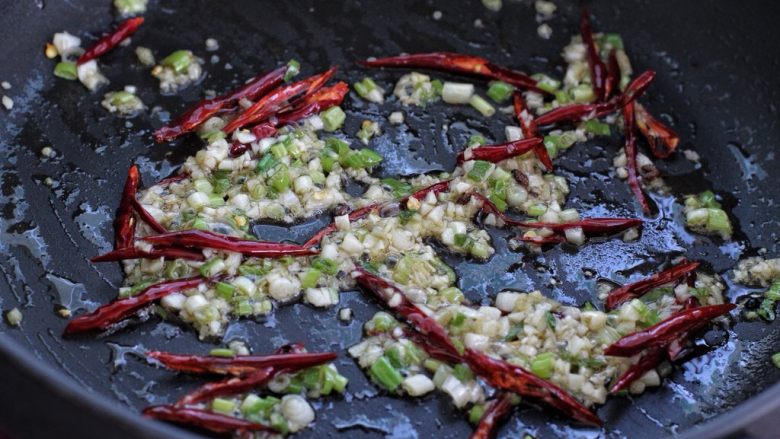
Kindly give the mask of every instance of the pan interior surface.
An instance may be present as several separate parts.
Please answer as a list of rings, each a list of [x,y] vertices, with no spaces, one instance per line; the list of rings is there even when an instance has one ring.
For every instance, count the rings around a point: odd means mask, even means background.
[[[150,132],[201,98],[204,90],[224,91],[291,58],[300,60],[305,73],[313,73],[335,64],[342,66],[339,77],[353,84],[367,74],[353,62],[371,56],[442,50],[476,54],[521,70],[563,75],[559,52],[576,30],[576,5],[559,3],[551,40],[539,39],[532,4],[506,1],[498,14],[475,2],[415,1],[385,2],[345,2],[151,1],[144,30],[132,42],[163,54],[187,47],[206,59],[207,78],[175,96],[160,96],[157,82],[127,48],[107,55],[102,66],[113,90],[132,83],[150,110],[132,120],[113,117],[100,106],[103,91],[91,94],[78,83],[58,80],[40,47],[57,31],[96,36],[115,19],[110,2],[8,2],[0,6],[0,25],[15,44],[4,44],[0,80],[10,81],[15,105],[0,129],[2,191],[0,309],[20,308],[25,316],[20,330],[1,325],[1,332],[82,389],[134,414],[149,405],[170,402],[203,382],[145,364],[137,355],[147,349],[205,353],[213,344],[200,342],[191,330],[153,318],[104,337],[60,338],[66,321],[55,312],[63,306],[80,313],[112,299],[123,278],[119,265],[91,265],[89,258],[110,248],[114,210],[128,165],[138,163],[147,185],[166,176],[203,145],[192,136],[167,145],[153,145]],[[555,247],[538,256],[506,250],[505,232],[492,231],[498,252],[486,265],[450,258],[468,298],[478,304],[505,288],[536,290],[570,305],[594,299],[595,280],[585,278],[584,268],[606,278],[618,278],[642,269],[645,273],[679,255],[705,262],[708,269],[726,276],[738,259],[760,253],[778,257],[780,187],[773,176],[778,166],[780,78],[774,54],[780,53],[775,20],[780,11],[776,4],[653,1],[593,2],[596,29],[622,34],[637,71],[652,68],[659,73],[646,99],[648,107],[671,120],[682,138],[681,149],[693,149],[703,157],[698,166],[678,154],[657,164],[677,195],[711,188],[722,196],[738,230],[732,242],[697,236],[673,226],[682,213],[665,198],[657,198],[662,213],[651,219],[638,243],[595,242],[575,252]],[[780,350],[779,324],[736,321],[728,331],[712,330],[703,339],[710,351],[676,368],[662,386],[635,398],[612,398],[598,413],[606,422],[605,432],[577,428],[549,412],[523,406],[501,431],[504,436],[659,437],[685,432],[745,402],[780,379],[769,357]],[[361,339],[362,325],[379,307],[359,292],[346,292],[337,307],[317,311],[300,303],[280,308],[266,322],[242,321],[232,324],[222,340],[244,339],[255,352],[267,352],[286,342],[304,341],[311,348],[342,352],[335,364],[350,381],[346,397],[316,400],[317,422],[298,437],[333,436],[346,432],[352,437],[465,437],[472,431],[464,416],[441,394],[414,400],[388,396],[377,389],[344,352]],[[373,147],[387,159],[379,173],[392,177],[453,168],[456,154],[474,128],[490,139],[502,140],[505,120],[472,119],[464,108],[440,105],[423,110],[407,108],[406,129],[383,124],[384,133]],[[567,153],[556,163],[575,187],[568,201],[586,212],[635,216],[631,192],[608,174],[621,140],[597,140]],[[343,105],[348,115],[345,133],[354,133],[363,119],[382,121],[401,104],[392,101],[378,106],[348,95]],[[370,74],[388,90],[402,73],[378,70]],[[330,217],[295,226],[305,236]],[[352,308],[354,319],[342,324],[336,316],[341,307]],[[220,41],[214,61],[203,43],[210,37]],[[731,300],[747,292],[732,283],[728,294]],[[54,157],[41,158],[44,146],[55,149]],[[258,224],[264,234],[277,229]]]

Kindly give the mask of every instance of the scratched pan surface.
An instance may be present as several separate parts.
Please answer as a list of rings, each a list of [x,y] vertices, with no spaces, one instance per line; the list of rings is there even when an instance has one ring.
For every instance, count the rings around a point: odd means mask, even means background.
[[[4,351],[1,398],[6,416],[12,406],[19,415],[0,417],[0,427],[24,437],[76,428],[81,437],[171,436],[184,430],[153,429],[134,415],[145,405],[170,402],[202,381],[150,367],[132,354],[145,348],[204,353],[217,342],[200,343],[190,330],[152,318],[108,336],[60,339],[66,321],[54,313],[61,304],[79,313],[112,299],[122,279],[119,265],[91,265],[87,259],[111,247],[111,223],[126,169],[133,162],[140,164],[147,185],[166,175],[201,146],[193,137],[167,145],[152,145],[150,132],[199,98],[205,89],[224,90],[292,58],[301,60],[307,75],[337,63],[343,67],[339,77],[352,82],[365,74],[350,62],[367,56],[447,49],[478,54],[512,67],[561,75],[560,50],[576,27],[577,7],[565,4],[551,22],[554,32],[550,42],[538,38],[532,5],[508,1],[500,14],[490,13],[477,2],[414,1],[368,2],[151,1],[146,23],[132,44],[152,47],[158,56],[179,48],[191,49],[206,60],[206,80],[176,96],[160,97],[157,84],[126,47],[106,56],[102,63],[112,91],[133,83],[151,111],[129,121],[109,115],[99,104],[103,93],[90,94],[79,84],[55,79],[41,49],[54,32],[65,29],[82,37],[109,28],[114,18],[108,1],[7,1],[0,2],[1,55],[0,78],[13,84],[14,111],[2,112],[0,308],[21,307],[25,317],[20,330],[1,325],[4,347],[13,338],[16,353]],[[581,249],[553,248],[538,256],[506,251],[506,232],[493,233],[499,252],[487,265],[447,258],[458,270],[462,287],[474,302],[485,301],[502,288],[538,289],[571,305],[593,299],[595,279],[585,277],[584,267],[613,280],[649,270],[679,254],[704,261],[714,271],[724,273],[738,258],[764,248],[777,257],[780,189],[775,176],[780,132],[776,107],[780,86],[777,73],[780,39],[774,23],[780,8],[770,2],[624,1],[592,3],[596,29],[622,33],[636,69],[655,68],[659,74],[646,101],[651,109],[671,119],[683,138],[682,149],[696,149],[704,159],[699,167],[678,156],[658,163],[677,193],[713,188],[735,216],[738,233],[733,243],[692,236],[672,226],[680,214],[667,199],[659,199],[660,213],[649,218],[639,243],[593,242]],[[550,412],[523,406],[502,431],[507,438],[529,432],[541,438],[568,435],[653,438],[683,432],[741,406],[744,413],[768,408],[751,398],[780,379],[767,357],[780,349],[780,327],[761,323],[738,323],[705,334],[711,351],[677,368],[663,386],[637,398],[615,399],[599,409],[606,431],[575,429]],[[243,321],[230,326],[224,340],[243,339],[258,353],[288,341],[304,341],[311,349],[340,351],[338,366],[351,380],[346,397],[316,401],[317,424],[299,437],[335,436],[341,432],[354,437],[465,437],[471,429],[446,399],[434,394],[419,400],[398,399],[378,392],[343,351],[360,339],[362,323],[378,309],[375,303],[354,292],[344,294],[339,307],[316,311],[302,305],[287,306],[266,322]],[[435,105],[426,110],[409,108],[406,127],[383,126],[385,133],[372,145],[387,158],[379,172],[388,176],[453,168],[454,154],[473,131],[500,141],[508,115],[485,120],[468,108]],[[574,182],[571,204],[594,214],[636,215],[626,184],[615,182],[609,164],[620,142],[617,138],[579,146],[559,160],[559,170]],[[363,118],[382,120],[399,106],[393,99],[378,108],[349,96],[344,106],[350,116],[345,131],[353,134]],[[264,237],[301,239],[326,222],[327,217],[291,229],[258,225],[255,230]],[[218,62],[212,63],[203,45],[207,36],[219,40]],[[401,72],[370,72],[388,90]],[[340,324],[335,315],[342,305],[354,309],[354,321]],[[57,150],[55,158],[41,159],[38,152],[47,145]],[[741,416],[716,432],[723,435],[740,426]],[[37,363],[19,370],[25,357]],[[431,18],[436,9],[444,13],[439,21]],[[42,183],[47,176],[55,181],[51,188]]]

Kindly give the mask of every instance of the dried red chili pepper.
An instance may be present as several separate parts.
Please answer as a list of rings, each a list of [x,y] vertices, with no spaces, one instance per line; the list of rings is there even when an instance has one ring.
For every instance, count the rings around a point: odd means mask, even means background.
[[[270,91],[282,83],[288,67],[284,66],[262,75],[258,75],[242,86],[224,95],[210,99],[202,101],[186,111],[173,122],[156,130],[154,134],[154,142],[161,143],[172,140],[184,134],[194,131],[208,119],[221,111],[233,109],[242,98],[253,100],[265,95]]]
[[[655,72],[651,71],[645,71],[631,82],[622,94],[611,99],[610,101],[590,104],[572,104],[559,107],[541,115],[536,118],[536,125],[540,126],[563,122],[576,122],[585,119],[597,118],[616,112],[643,94],[655,76]]]
[[[689,331],[703,320],[708,321],[727,313],[737,306],[733,304],[720,304],[683,310],[649,328],[626,335],[605,349],[604,353],[607,355],[627,357],[635,355],[646,349],[661,346],[665,346],[681,335]]]
[[[607,67],[607,75],[605,83],[605,87],[604,100],[607,100],[611,98],[613,94],[619,92],[620,88],[621,73],[617,59],[615,50],[614,49],[610,51]]]
[[[635,117],[636,125],[647,141],[653,154],[659,158],[668,158],[676,149],[679,144],[679,137],[676,132],[655,118],[647,111],[645,107],[638,103],[635,103]]]
[[[63,335],[95,330],[104,330],[117,323],[127,318],[145,306],[168,295],[196,287],[208,281],[207,278],[198,276],[189,278],[166,281],[149,286],[136,295],[131,297],[117,299],[98,308],[90,314],[80,316],[70,321],[64,331]]]
[[[237,431],[262,431],[274,434],[278,433],[274,428],[265,425],[205,410],[193,408],[168,405],[161,405],[145,408],[142,415],[152,418],[188,425],[198,426],[216,433],[229,433]]]
[[[178,174],[177,174],[166,177],[156,183],[157,186],[165,186],[177,182],[181,181],[189,177],[189,173],[183,172]]]
[[[640,297],[654,288],[679,280],[693,272],[699,267],[700,263],[695,261],[681,263],[647,278],[628,284],[622,286],[611,291],[608,296],[606,302],[607,309],[614,309],[621,304],[629,300]]]
[[[539,377],[519,366],[513,365],[505,361],[496,359],[471,349],[466,349],[465,357],[469,366],[473,372],[483,378],[491,385],[496,388],[517,393],[521,396],[540,400],[572,418],[586,425],[599,426],[603,423],[594,412],[583,405],[568,393],[556,385]]]
[[[536,138],[523,139],[495,145],[486,145],[462,151],[457,155],[457,163],[461,164],[466,161],[471,160],[480,160],[497,163],[507,159],[519,156],[535,150],[542,142],[542,138],[534,137]]]
[[[404,328],[404,337],[406,338],[425,351],[432,358],[454,364],[462,363],[466,360],[460,355],[450,351],[435,344],[426,336],[415,330],[407,327],[408,328]]]
[[[709,323],[706,321],[702,321],[680,336],[671,342],[666,348],[667,356],[671,362],[672,361],[676,360],[684,348],[687,341],[692,334],[704,328]],[[689,297],[684,304],[684,309],[691,309],[699,306],[699,302],[697,298],[693,297]]]
[[[167,233],[168,231],[165,227],[160,224],[141,204],[134,195],[131,202],[136,213],[141,217],[142,221],[146,223],[151,229],[157,233]]]
[[[339,82],[332,86],[321,89],[292,109],[279,114],[276,117],[251,127],[251,131],[258,140],[273,136],[277,133],[278,128],[297,122],[305,118],[340,104],[349,91],[348,84],[344,82]],[[234,142],[230,148],[230,152],[231,156],[237,156],[242,154],[248,150],[249,145],[238,142]]]
[[[507,393],[501,393],[498,398],[488,403],[477,427],[470,437],[470,439],[492,439],[497,433],[498,427],[507,417],[510,414],[513,407],[511,394]]]
[[[640,378],[646,373],[656,367],[663,359],[664,350],[659,347],[649,349],[639,358],[637,362],[633,364],[615,381],[610,390],[611,393],[617,393],[629,387],[631,383]]]
[[[513,106],[515,116],[520,126],[524,138],[527,139],[538,137],[537,129],[532,115],[527,109],[524,101],[520,92],[515,92],[513,95]],[[553,170],[553,163],[546,148],[543,143],[539,143],[534,149],[536,156],[549,172]]]
[[[605,85],[607,77],[607,69],[599,54],[597,46],[594,40],[590,22],[589,13],[587,8],[583,7],[581,11],[580,22],[580,33],[587,50],[587,59],[591,75],[591,81],[596,97],[597,101],[602,101],[605,97]]]
[[[136,221],[133,212],[133,204],[140,181],[140,176],[137,165],[134,164],[129,168],[115,222],[115,249],[121,249],[133,246],[135,234]]]
[[[409,198],[413,198],[417,200],[421,200],[427,196],[430,193],[437,195],[440,193],[448,191],[450,186],[451,180],[445,180],[433,184],[427,187],[418,190],[413,193],[407,197],[400,200],[400,204],[406,204]]]
[[[319,231],[303,244],[302,247],[306,248],[310,248],[319,244],[323,238],[329,235],[337,230],[336,222],[332,222]],[[383,204],[371,204],[373,205],[366,206],[353,211],[348,214],[348,218],[352,222],[363,218],[373,211],[379,208]]]
[[[464,359],[474,373],[483,378],[495,387],[517,393],[525,397],[539,399],[560,410],[574,419],[589,425],[602,425],[598,417],[559,387],[519,367],[474,351],[467,348],[463,356],[452,342],[443,326],[408,299],[400,289],[386,280],[357,266],[355,279],[357,283],[375,295],[398,315],[411,324],[414,329],[426,337],[427,341],[422,347],[435,346],[441,355]]]
[[[161,258],[172,259],[182,259],[200,261],[205,259],[204,255],[200,252],[191,250],[173,247],[157,248],[153,248],[147,251],[139,249],[135,247],[126,247],[117,249],[102,255],[97,256],[91,259],[92,263],[107,262],[112,262],[133,259],[157,259]]]
[[[359,64],[370,67],[394,67],[425,68],[465,74],[484,78],[504,81],[518,88],[543,93],[547,93],[538,87],[535,81],[524,73],[494,64],[482,57],[448,52],[432,52],[395,56],[363,61]]]
[[[306,256],[318,253],[309,247],[292,244],[247,240],[236,237],[220,234],[205,230],[189,229],[140,238],[144,241],[156,245],[201,248],[208,248],[231,251],[249,256],[272,258],[287,256]]]
[[[337,356],[336,352],[313,353],[276,353],[264,356],[254,355],[244,355],[227,358],[225,357],[175,354],[157,351],[148,351],[146,356],[161,362],[167,368],[178,371],[192,373],[204,373],[239,376],[248,374],[264,367],[303,369],[335,360]]]
[[[207,400],[222,396],[240,394],[264,386],[275,376],[283,370],[272,366],[268,366],[263,368],[255,370],[249,374],[238,377],[231,377],[221,381],[208,383],[185,395],[174,404],[177,406],[184,406],[198,403]]]
[[[635,135],[636,126],[634,114],[634,103],[632,102],[622,108],[623,118],[624,118],[625,144],[624,152],[626,156],[628,177],[627,177],[629,186],[637,201],[640,205],[644,213],[649,214],[650,208],[646,198],[642,190],[638,177],[637,165],[636,134]]]
[[[133,35],[144,21],[144,17],[134,17],[123,21],[116,29],[100,38],[94,45],[89,48],[80,56],[76,62],[77,65],[80,65],[105,54],[117,46],[123,41]]]
[[[566,237],[559,235],[551,235],[549,236],[522,236],[518,237],[521,241],[528,242],[534,244],[540,245],[551,244],[557,244],[562,243],[566,241]]]
[[[562,232],[568,229],[575,228],[581,228],[585,234],[611,234],[642,225],[643,221],[637,218],[585,218],[580,220],[564,223],[525,222],[518,223],[519,226],[529,228],[546,228],[556,232]]]
[[[317,92],[324,84],[328,80],[335,74],[337,68],[333,67],[322,73],[291,84],[279,87],[260,99],[227,124],[222,130],[226,133],[230,133],[242,127],[262,122],[284,110],[296,97],[305,96],[310,96]]]

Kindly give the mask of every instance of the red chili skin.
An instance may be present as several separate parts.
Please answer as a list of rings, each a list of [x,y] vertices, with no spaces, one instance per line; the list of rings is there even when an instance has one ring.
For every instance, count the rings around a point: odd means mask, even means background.
[[[605,85],[604,101],[611,98],[613,94],[618,92],[620,88],[621,73],[617,59],[615,50],[613,49],[609,55],[607,67],[607,75]]]
[[[404,337],[408,339],[421,348],[431,357],[438,360],[454,364],[466,362],[465,360],[461,355],[456,352],[454,353],[433,343],[428,337],[413,329],[406,327],[408,328],[404,328]]]
[[[145,306],[168,295],[196,287],[208,281],[207,278],[198,276],[189,278],[161,282],[148,287],[135,296],[115,300],[98,308],[92,313],[72,319],[65,328],[63,335],[68,335],[81,332],[107,329],[111,326],[127,318]]]
[[[737,305],[731,304],[721,304],[694,308],[680,311],[667,319],[651,327],[625,336],[606,348],[604,352],[606,355],[628,357],[635,355],[646,349],[666,345],[681,335],[689,331],[703,321],[708,321],[725,314],[734,309]]]
[[[319,245],[323,238],[338,230],[335,222],[329,224],[319,231],[303,244],[302,247],[309,248]],[[373,204],[353,211],[348,214],[348,218],[352,222],[363,218],[373,211],[381,207],[381,204]]]
[[[610,390],[611,393],[617,393],[629,387],[631,383],[640,378],[647,372],[655,368],[663,359],[664,350],[663,348],[656,347],[647,350],[637,362],[629,367],[615,382],[612,386]]]
[[[607,69],[599,54],[597,46],[593,38],[588,9],[583,7],[581,11],[580,22],[580,33],[583,41],[587,49],[587,59],[590,69],[591,77],[591,81],[596,95],[597,101],[601,101],[605,99],[605,85],[607,78]]]
[[[156,130],[153,136],[156,143],[163,143],[195,130],[212,116],[224,110],[233,109],[241,99],[245,98],[253,100],[267,93],[281,84],[288,67],[283,66],[263,75],[258,75],[244,85],[224,95],[200,102],[186,111],[173,122]]]
[[[708,322],[703,321],[671,342],[666,348],[668,360],[672,361],[676,360],[685,347],[686,342],[691,335],[706,326]],[[684,309],[690,309],[700,306],[697,298],[693,297],[689,297],[684,304]]]
[[[655,118],[647,111],[645,107],[638,103],[635,103],[635,116],[636,126],[645,138],[650,146],[653,155],[659,158],[667,158],[673,154],[679,144],[679,137],[676,132]]]
[[[655,72],[651,71],[645,71],[631,82],[622,94],[606,102],[587,104],[572,104],[559,107],[541,115],[536,118],[536,125],[540,126],[563,122],[576,122],[583,119],[598,118],[612,113],[622,108],[643,94],[655,76]]]
[[[246,126],[262,122],[283,110],[297,97],[304,95],[304,98],[315,93],[335,74],[337,67],[333,67],[322,73],[291,84],[279,87],[260,99],[250,107],[245,110],[237,117],[227,124],[222,131],[226,133],[231,133],[237,129]]]
[[[135,234],[136,221],[133,212],[133,204],[140,181],[140,176],[137,165],[133,164],[129,169],[123,190],[120,204],[115,221],[115,249],[121,249],[133,246]]]
[[[124,21],[113,31],[103,36],[92,46],[85,51],[77,60],[75,64],[79,65],[101,56],[108,52],[120,44],[125,39],[133,35],[144,21],[144,17],[134,17]]]
[[[406,204],[409,198],[413,198],[417,200],[421,200],[426,197],[429,193],[433,193],[437,195],[448,190],[451,180],[443,180],[445,181],[438,182],[427,187],[418,190],[413,193],[404,199],[400,200],[401,204]]]
[[[636,126],[634,114],[634,103],[632,102],[623,107],[622,110],[624,120],[625,142],[625,153],[627,161],[628,181],[629,186],[637,201],[645,214],[650,214],[650,207],[646,198],[643,192],[639,181],[636,156],[637,156],[636,141]]]
[[[531,113],[527,111],[525,103],[520,92],[515,92],[513,95],[513,103],[514,113],[523,133],[523,138],[528,139],[538,137],[537,129]],[[547,150],[542,142],[534,148],[535,153],[540,161],[550,173],[554,169],[552,160],[549,155]]]
[[[124,247],[126,248],[117,249],[102,255],[92,258],[91,262],[95,263],[106,262],[112,262],[133,259],[156,259],[160,258],[173,259],[182,259],[200,261],[206,260],[201,252],[185,249],[173,247],[161,248],[154,248],[149,251],[144,251],[134,247]]]
[[[336,360],[337,356],[335,352],[313,353],[286,353],[261,356],[255,355],[237,356],[230,358],[211,356],[185,355],[156,351],[150,351],[145,355],[160,362],[166,367],[172,370],[191,373],[227,375],[239,376],[249,374],[265,367],[273,367],[283,369],[302,369]]]
[[[623,303],[632,299],[640,297],[654,288],[679,280],[693,272],[699,267],[700,262],[686,262],[676,265],[642,280],[628,284],[613,290],[609,293],[606,302],[606,306],[608,310],[614,309]]]
[[[273,136],[277,133],[278,128],[297,122],[305,118],[340,104],[345,96],[348,92],[348,84],[344,82],[339,82],[334,85],[320,90],[306,100],[298,106],[288,111],[281,113],[274,119],[263,122],[251,127],[251,131],[258,140]],[[231,156],[237,156],[242,154],[248,150],[249,145],[235,142],[231,145],[230,152]]]
[[[293,244],[247,240],[236,237],[218,234],[210,231],[191,229],[166,233],[140,238],[144,241],[156,245],[200,248],[208,248],[231,251],[249,256],[272,258],[287,256],[306,256],[316,254],[318,252],[307,247]]]
[[[513,365],[505,361],[496,359],[470,349],[466,349],[465,357],[470,367],[474,373],[482,377],[492,386],[504,390],[514,392],[522,396],[540,400],[553,407],[577,421],[589,426],[601,426],[602,422],[598,416],[565,391],[556,385],[539,377],[519,366]]]
[[[471,75],[486,79],[501,80],[521,89],[534,91],[542,93],[547,93],[538,88],[535,81],[524,73],[491,63],[486,59],[481,57],[449,52],[430,52],[381,58],[373,60],[360,61],[361,65],[369,67],[391,67],[414,68],[424,68]]]
[[[185,173],[181,173],[174,175],[164,178],[156,183],[156,185],[160,186],[164,186],[168,185],[172,183],[178,182],[185,179],[189,177],[189,174]]]
[[[135,211],[148,226],[157,233],[166,233],[169,231],[157,221],[141,204],[134,196],[131,201]]]
[[[551,244],[558,244],[562,243],[566,241],[566,237],[559,235],[544,236],[546,237],[538,236],[521,236],[518,238],[522,241],[527,242],[534,244],[540,245]]]
[[[535,138],[523,139],[495,145],[485,145],[474,148],[469,151],[461,151],[456,158],[459,165],[468,160],[481,160],[493,163],[497,163],[507,159],[519,156],[535,150],[542,142],[542,138],[536,137]]]
[[[486,409],[470,439],[489,439],[494,438],[500,425],[508,416],[513,408],[511,394],[507,393],[501,393],[496,400],[491,401]]]
[[[166,405],[161,405],[145,408],[142,415],[152,418],[179,423],[179,424],[192,425],[204,428],[215,433],[230,433],[241,430],[248,431],[265,431],[271,433],[278,433],[276,430],[268,426],[205,410],[185,407]]]
[[[483,354],[467,349],[465,355],[461,355],[450,339],[445,329],[434,319],[430,317],[407,298],[401,290],[384,279],[359,267],[354,270],[359,274],[354,278],[359,285],[371,292],[428,340],[423,346],[436,346],[442,355],[463,359],[475,373],[497,388],[518,393],[522,396],[539,399],[560,410],[574,419],[589,425],[602,425],[598,417],[559,387],[523,369],[500,360],[493,359]]]

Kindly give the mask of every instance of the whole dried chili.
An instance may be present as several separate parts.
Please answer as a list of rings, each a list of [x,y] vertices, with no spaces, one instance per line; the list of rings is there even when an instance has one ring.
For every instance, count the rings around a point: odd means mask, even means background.
[[[590,22],[589,13],[587,8],[583,7],[581,11],[580,22],[579,27],[582,40],[586,47],[587,59],[591,75],[591,81],[596,97],[597,101],[601,101],[605,99],[605,86],[607,78],[607,69],[599,54],[598,48],[594,40]]]
[[[424,188],[418,190],[413,193],[407,197],[400,200],[400,204],[405,204],[411,197],[417,200],[421,200],[424,198],[430,193],[437,195],[440,193],[448,191],[450,186],[451,180],[445,180],[433,184]]]
[[[284,369],[293,368],[298,369],[305,368],[325,363],[337,359],[337,354],[333,352],[315,353],[277,353],[263,356],[255,355],[245,355],[228,358],[224,357],[175,354],[157,351],[146,352],[147,357],[154,359],[162,363],[167,368],[178,371],[192,373],[206,373],[237,376],[245,375],[266,367],[272,367]]]
[[[467,348],[464,357],[473,372],[481,377],[494,387],[507,391],[515,392],[521,396],[540,400],[557,409],[571,418],[586,425],[599,426],[603,423],[594,412],[583,405],[568,393],[556,385],[539,377],[519,366],[511,364],[505,361],[492,358],[487,355]]]
[[[651,290],[655,288],[681,279],[693,272],[699,267],[700,263],[695,261],[681,263],[639,281],[624,285],[611,291],[608,295],[606,301],[606,305],[607,309],[614,309],[621,304],[632,299],[640,297]]]
[[[566,237],[559,235],[551,235],[549,236],[520,236],[519,238],[521,241],[539,245],[554,244],[558,244],[562,243],[566,241]]]
[[[513,406],[511,393],[500,393],[496,399],[488,403],[482,416],[475,430],[470,437],[470,439],[492,439],[497,433],[498,427],[507,417],[511,412]]]
[[[473,372],[483,378],[496,388],[517,393],[522,396],[538,399],[560,410],[574,419],[589,425],[602,425],[597,416],[556,385],[538,377],[518,366],[512,365],[504,361],[493,359],[481,353],[468,349],[462,354],[455,346],[442,325],[409,300],[399,288],[382,278],[358,266],[355,277],[356,282],[379,298],[382,302],[410,324],[428,340],[421,347],[436,346],[440,356],[450,356],[454,358],[463,358]]]
[[[519,123],[524,139],[528,139],[538,137],[537,129],[532,115],[527,109],[521,93],[516,91],[513,95],[513,105],[515,117]],[[534,147],[535,154],[540,161],[548,171],[553,171],[553,163],[546,148],[542,142]]]
[[[276,115],[290,105],[297,97],[305,96],[310,96],[317,92],[324,84],[328,80],[335,74],[337,68],[333,67],[322,73],[288,85],[281,86],[267,94],[252,105],[227,124],[222,130],[226,133],[230,133],[240,128],[262,122],[271,117]]]
[[[181,259],[199,261],[206,259],[202,252],[186,249],[173,247],[155,248],[148,250],[144,250],[134,247],[126,247],[117,249],[102,255],[97,256],[91,259],[92,263],[107,262],[112,262],[133,259],[157,259],[161,258],[172,259]]]
[[[604,353],[608,355],[626,357],[635,355],[646,349],[667,345],[696,326],[702,321],[708,321],[725,314],[734,309],[737,305],[731,304],[722,304],[699,307],[683,310],[649,328],[626,335],[605,349]]]
[[[337,230],[336,222],[332,222],[319,231],[303,244],[302,247],[306,248],[310,248],[314,246],[319,245],[323,238],[329,235]],[[364,218],[373,211],[381,207],[381,204],[371,204],[373,205],[366,206],[353,211],[348,214],[348,217],[351,222]]]
[[[629,387],[631,383],[640,378],[646,373],[656,367],[663,359],[664,349],[661,347],[655,347],[648,350],[616,380],[610,389],[610,393],[617,393]]]
[[[623,93],[606,102],[593,103],[589,104],[575,104],[565,105],[552,110],[539,116],[535,120],[537,126],[540,126],[563,122],[576,122],[583,119],[598,118],[618,111],[629,103],[634,101],[645,92],[647,88],[655,76],[655,72],[651,71],[645,71],[631,82]]]
[[[148,225],[151,229],[157,233],[167,233],[168,230],[157,221],[141,204],[134,195],[131,201],[134,211],[140,216],[142,221]]]
[[[229,433],[237,431],[262,431],[274,434],[279,433],[274,429],[266,425],[245,420],[205,410],[186,407],[167,405],[161,405],[145,408],[142,415],[152,418],[184,424],[197,426],[216,433]]]
[[[395,56],[363,61],[359,63],[365,66],[372,67],[393,67],[426,68],[470,75],[487,79],[500,80],[522,89],[545,93],[545,91],[539,89],[535,81],[524,73],[494,64],[482,57],[448,52],[432,52]]]
[[[607,100],[611,98],[613,94],[619,92],[620,88],[621,73],[615,50],[614,49],[610,51],[607,67],[607,74],[605,83],[604,100]]]
[[[198,248],[208,248],[231,251],[249,256],[272,258],[287,256],[306,256],[315,254],[318,252],[308,247],[294,244],[248,240],[204,230],[188,229],[140,238],[144,241],[156,245]]]
[[[634,114],[634,103],[631,102],[622,108],[623,118],[624,118],[625,144],[624,152],[626,156],[628,179],[628,183],[634,196],[641,207],[644,213],[649,214],[651,209],[643,192],[638,177],[637,164],[636,133],[635,135],[636,126]]]
[[[122,22],[116,29],[100,38],[94,45],[89,48],[80,56],[76,62],[77,65],[80,65],[105,54],[117,46],[123,41],[133,35],[144,21],[144,17],[133,17]]]
[[[332,86],[321,89],[292,109],[279,114],[276,117],[251,127],[251,131],[258,140],[276,135],[278,128],[297,122],[305,118],[340,104],[349,91],[348,84],[344,82],[338,82]],[[248,150],[249,145],[238,142],[234,142],[231,146],[230,151],[231,156],[237,156],[242,154]]]
[[[199,102],[180,116],[172,123],[155,130],[154,139],[157,143],[161,143],[172,140],[184,134],[194,131],[207,120],[214,115],[224,110],[231,110],[238,105],[239,101],[244,98],[253,100],[265,95],[270,91],[282,84],[287,69],[285,65],[263,75],[258,75],[242,86],[224,95]]]
[[[66,327],[63,335],[95,330],[104,330],[130,316],[147,305],[168,295],[194,288],[208,281],[207,278],[198,276],[189,278],[166,281],[149,286],[136,295],[131,297],[117,299],[98,308],[90,314],[80,316],[70,321]]]
[[[519,156],[535,150],[540,145],[542,145],[542,138],[536,137],[535,138],[523,139],[495,145],[486,145],[462,151],[458,154],[457,163],[461,164],[466,161],[471,160],[479,160],[497,163],[507,159]]]
[[[133,212],[133,204],[140,181],[140,176],[137,165],[134,164],[129,168],[127,177],[125,182],[119,207],[115,221],[115,249],[121,249],[133,246],[135,234],[136,221]]]
[[[670,361],[676,360],[684,348],[687,341],[692,334],[704,328],[709,323],[706,321],[702,321],[680,336],[667,345],[666,349],[667,355]],[[687,299],[684,304],[684,309],[691,309],[700,305],[698,299],[692,296]]]
[[[647,111],[645,107],[638,103],[635,103],[635,119],[637,127],[647,141],[654,156],[661,158],[667,158],[674,152],[679,144],[679,137],[676,132],[655,118]]]

